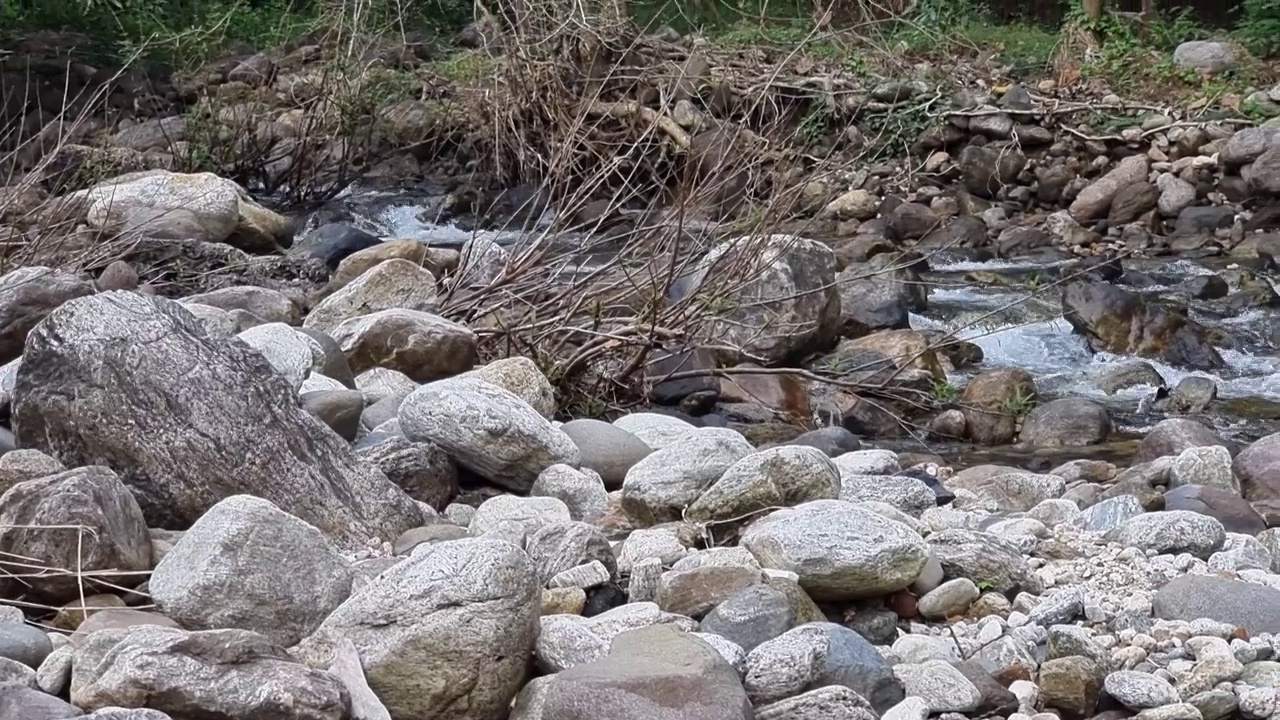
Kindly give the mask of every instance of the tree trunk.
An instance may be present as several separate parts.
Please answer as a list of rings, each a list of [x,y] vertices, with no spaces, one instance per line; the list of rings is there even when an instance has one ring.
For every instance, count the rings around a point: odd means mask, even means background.
[[[1091,19],[1097,20],[1101,18],[1103,10],[1103,0],[1083,0],[1085,14]]]

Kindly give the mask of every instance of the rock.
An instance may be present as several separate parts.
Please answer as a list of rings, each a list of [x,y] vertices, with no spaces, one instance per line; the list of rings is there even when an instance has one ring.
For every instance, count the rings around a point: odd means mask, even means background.
[[[622,487],[622,507],[629,519],[639,527],[681,519],[685,509],[691,505],[732,466],[753,451],[752,446],[739,436],[722,434],[696,433],[687,436],[647,456],[628,471]]]
[[[941,221],[935,212],[929,207],[920,203],[904,202],[896,207],[887,217],[887,224],[894,236],[902,240],[919,240],[939,226]]]
[[[354,377],[354,385],[363,395],[367,405],[372,405],[386,398],[396,396],[403,398],[418,387],[418,383],[414,382],[406,375],[398,371],[380,367],[367,370]]]
[[[177,623],[163,615],[156,612],[127,609],[107,609],[89,615],[71,636],[70,641],[73,646],[79,647],[89,635],[102,630],[122,630],[141,625],[156,626],[180,629]]]
[[[747,527],[740,540],[741,546],[747,548],[763,567],[797,572],[801,586],[817,601],[836,601],[878,596],[907,587],[918,578],[928,557],[926,546],[918,534],[903,525],[849,503],[837,500],[818,500],[774,512]]]
[[[100,183],[84,192],[83,199],[87,207],[86,219],[90,227],[116,234],[137,234],[150,238],[174,240],[197,240],[209,243],[225,243],[250,252],[271,253],[291,244],[293,226],[289,220],[259,205],[238,184],[209,173],[183,174],[160,170],[149,170],[122,175]]]
[[[1232,458],[1230,453],[1225,447],[1216,445],[1187,448],[1174,459],[1170,472],[1169,486],[1171,489],[1185,485],[1200,485],[1220,488],[1238,493],[1240,488],[1232,470]]]
[[[540,474],[530,490],[530,495],[557,498],[566,504],[573,519],[592,522],[603,516],[609,509],[609,494],[599,475],[591,470],[577,470],[561,463],[549,467]]]
[[[592,419],[575,419],[561,426],[560,430],[572,440],[579,450],[582,467],[595,471],[603,481],[606,488],[612,490],[620,488],[628,470],[652,452],[651,448],[633,434],[612,424]]]
[[[454,281],[456,286],[460,287],[489,285],[505,271],[509,259],[510,253],[491,238],[483,235],[478,235],[464,243],[460,256],[458,269]]]
[[[962,394],[960,401],[970,439],[979,444],[992,445],[1008,444],[1015,438],[1017,417],[1013,412],[1033,402],[1036,397],[1036,390],[1033,378],[1023,370],[994,370],[981,373],[971,380]]]
[[[1181,510],[1195,512],[1209,516],[1221,522],[1227,532],[1255,535],[1265,529],[1266,521],[1249,503],[1241,498],[1237,493],[1219,488],[1194,485],[1185,485],[1170,490],[1164,494],[1164,507],[1168,510]]]
[[[1122,189],[1145,182],[1147,178],[1149,159],[1144,155],[1139,154],[1125,158],[1106,174],[1082,190],[1071,204],[1069,210],[1071,218],[1080,223],[1098,219],[1106,215],[1111,207],[1115,198]]]
[[[1140,443],[1133,460],[1138,463],[1149,462],[1161,457],[1179,455],[1185,450],[1192,447],[1225,446],[1226,444],[1216,433],[1196,421],[1180,418],[1170,418],[1162,421],[1150,430]]]
[[[67,469],[55,459],[38,450],[20,449],[0,455],[0,495],[16,484],[29,480],[39,479],[63,472]]]
[[[806,432],[785,443],[791,445],[813,447],[820,450],[829,457],[835,458],[851,452],[855,452],[861,449],[861,443],[855,434],[842,427],[826,427]],[[0,464],[4,459],[0,458]]]
[[[1228,206],[1197,206],[1193,205],[1183,209],[1179,214],[1172,234],[1176,237],[1193,237],[1199,235],[1210,235],[1218,230],[1231,227],[1235,216],[1235,210]]]
[[[72,665],[75,648],[68,643],[59,647],[45,659],[36,672],[36,686],[51,695],[62,696],[68,691],[71,679]]]
[[[839,483],[839,499],[846,502],[856,503],[870,501],[883,502],[912,517],[918,516],[924,511],[937,505],[937,496],[927,483],[914,477],[900,476],[873,476],[843,475]]]
[[[1163,217],[1176,217],[1196,200],[1196,191],[1194,186],[1170,173],[1161,175],[1157,180],[1156,184],[1160,192],[1157,202],[1157,208]]]
[[[1150,708],[1155,708],[1180,702],[1180,698],[1176,690],[1163,678],[1153,674],[1128,670],[1109,673],[1103,682],[1106,693],[1128,708],[1135,711]]]
[[[245,330],[238,335],[239,339],[260,353],[268,362],[290,385],[294,392],[298,392],[307,376],[318,366],[320,358],[308,338],[283,323],[268,323]]]
[[[370,687],[393,717],[477,719],[502,717],[525,679],[527,662],[537,638],[540,590],[532,564],[520,548],[498,540],[464,539],[418,547],[410,558],[395,565],[360,590],[326,619],[317,631],[294,649],[297,656],[313,666],[327,665],[339,643],[349,639],[356,647]],[[385,617],[400,618],[394,623],[387,623]]]
[[[1085,657],[1072,656],[1048,660],[1041,665],[1038,678],[1044,701],[1049,706],[1058,708],[1080,716],[1087,716],[1095,710],[1103,685],[1103,672],[1093,660]]]
[[[17,269],[0,276],[0,363],[7,363],[21,356],[27,336],[38,323],[64,303],[72,299],[93,294],[93,286],[72,274],[40,266],[31,266]]]
[[[1217,395],[1217,387],[1215,382],[1208,378],[1191,376],[1183,379],[1175,387],[1170,396],[1170,406],[1174,411],[1194,414],[1204,412]],[[1226,295],[1226,283],[1216,276],[1202,276],[1216,280],[1222,284],[1222,292],[1216,296],[1221,297]]]
[[[791,698],[784,699],[756,709],[755,720],[875,720],[876,716],[866,700],[854,691],[842,686],[829,686],[811,690]],[[891,710],[882,717],[890,718]]]
[[[360,464],[341,439],[299,410],[290,389],[259,354],[241,344],[209,341],[188,312],[169,300],[113,291],[73,301],[52,314],[30,337],[15,391],[14,419],[24,445],[42,450],[72,466],[103,460],[119,470],[152,527],[187,527],[221,499],[239,494],[252,494],[313,525],[340,544],[362,546],[371,537],[391,537],[420,524],[421,513],[413,501],[379,473]]]
[[[267,288],[252,286],[232,286],[201,294],[189,296],[183,302],[188,305],[202,305],[230,312],[239,310],[248,312],[266,322],[279,322],[288,325],[297,325],[302,318],[296,304],[281,292]]]
[[[1009,543],[991,534],[962,529],[948,529],[929,535],[928,548],[941,564],[947,578],[968,578],[981,588],[1007,594],[1021,589],[1030,592],[1039,592],[1041,584],[1018,549]]]
[[[1141,503],[1132,495],[1125,494],[1103,500],[1083,511],[1079,523],[1082,529],[1091,532],[1097,532],[1106,533],[1145,511]]]
[[[949,663],[941,660],[934,660],[921,664],[902,663],[893,666],[894,675],[901,684],[907,696],[925,699],[931,713],[950,712],[971,712],[976,710],[982,698],[981,693],[962,673]]]
[[[1161,194],[1157,187],[1147,182],[1137,182],[1120,188],[1113,199],[1107,217],[1108,223],[1113,226],[1120,226],[1137,220],[1143,215],[1156,208]]]
[[[853,189],[837,197],[826,206],[823,214],[838,220],[870,220],[877,215],[881,200],[875,195],[863,189]]]
[[[700,261],[688,286],[692,292],[719,294],[725,292],[729,309],[711,318],[705,330],[718,346],[739,347],[744,354],[773,362],[795,359],[824,348],[833,341],[839,320],[840,300],[834,283],[836,270],[834,253],[821,242],[784,235],[774,235],[764,239],[743,238],[716,246]],[[732,288],[720,289],[714,287],[731,276]],[[756,273],[744,265],[761,268]],[[730,352],[731,359],[737,359],[738,353]]]
[[[1147,386],[1155,388],[1161,388],[1165,387],[1164,379],[1156,369],[1149,363],[1145,361],[1130,361],[1122,364],[1107,372],[1099,383],[1106,394],[1111,395],[1130,388]]]
[[[651,626],[668,624],[684,631],[692,631],[697,625],[687,617],[662,612],[653,602],[638,602],[622,605],[590,618],[573,615],[556,615],[543,617],[537,641],[536,656],[539,667],[550,672],[560,672],[569,668],[603,659],[608,655],[611,642],[622,632]]]
[[[402,431],[410,440],[432,442],[445,450],[458,464],[503,487],[518,492],[527,492],[542,471],[558,463],[576,467],[579,463],[579,452],[572,440],[516,395],[483,380],[473,377],[448,379],[428,383],[409,395],[400,406],[398,416]]]
[[[532,535],[547,525],[572,521],[569,511],[564,503],[554,498],[546,497],[523,497],[512,495],[498,495],[485,500],[477,509],[468,526],[472,534],[477,535],[484,533],[505,523],[513,523],[521,527],[526,535]]]
[[[638,412],[619,417],[612,424],[616,427],[631,433],[647,445],[653,450],[660,450],[682,439],[688,434],[698,429],[692,424],[672,415],[650,412]]]
[[[699,626],[700,632],[716,634],[733,642],[748,653],[759,645],[778,636],[804,622],[794,603],[783,591],[765,584],[753,584],[734,593],[722,601],[703,618]]]
[[[27,720],[61,720],[65,718],[78,718],[84,715],[82,711],[58,698],[27,686],[16,683],[0,683],[0,717]]]
[[[1024,421],[1019,438],[1021,442],[1040,447],[1072,447],[1092,445],[1104,442],[1110,435],[1112,424],[1105,408],[1094,402],[1080,398],[1062,398],[1033,408]]]
[[[661,576],[655,599],[662,611],[695,618],[703,617],[714,607],[743,589],[760,583],[763,578],[759,565],[747,554],[745,563],[738,556],[742,548],[725,548],[686,556]]]
[[[76,706],[89,710],[115,706],[135,706],[140,704],[181,717],[195,716],[230,720],[307,719],[342,720],[349,710],[349,699],[340,682],[331,675],[295,664],[284,650],[259,634],[241,630],[217,630],[194,632],[156,626],[144,626],[121,630],[104,630],[87,637],[74,654],[71,699]]]
[[[390,259],[374,267],[316,305],[306,317],[305,326],[332,333],[346,320],[386,310],[403,309],[429,313],[438,309],[435,278],[430,272],[409,260]]]
[[[360,251],[377,246],[381,243],[380,239],[368,233],[348,225],[339,223],[330,223],[318,227],[303,238],[291,249],[291,253],[313,258],[322,262],[331,270],[337,270],[342,260]]]
[[[1168,582],[1157,591],[1152,599],[1154,615],[1159,618],[1190,621],[1205,618],[1243,628],[1251,635],[1280,632],[1280,615],[1275,611],[1280,605],[1280,591],[1267,586],[1219,577],[1200,575],[1184,575]]]
[[[1237,167],[1254,162],[1276,143],[1280,141],[1280,130],[1264,127],[1241,128],[1229,138],[1219,153],[1219,162],[1228,167]]]
[[[540,717],[546,720],[593,720],[604,717],[621,720],[750,720],[753,716],[751,705],[734,668],[710,644],[669,627],[659,626],[628,631],[617,635],[607,657],[557,673],[548,683]]]
[[[53,650],[52,644],[47,634],[39,629],[19,622],[0,622],[0,658],[5,658],[25,665],[33,669],[38,668]]]
[[[872,645],[855,632],[842,626],[824,621],[802,625],[758,646],[748,654],[745,687],[754,704],[758,706],[818,688],[840,686],[853,690],[867,700],[876,712],[883,712],[903,700],[904,693],[889,664]]]
[[[25,559],[35,565],[67,571],[29,575],[22,580],[23,588],[50,603],[60,604],[78,597],[81,592],[79,571],[92,572],[117,586],[132,587],[142,581],[138,574],[151,568],[151,545],[142,511],[124,483],[106,467],[91,466],[19,483],[0,496],[0,553]],[[84,580],[88,588],[96,586],[91,577]]]
[[[1225,540],[1225,531],[1221,523],[1211,517],[1188,511],[1175,510],[1147,513],[1134,517],[1108,533],[1107,539],[1127,546],[1168,554],[1187,552],[1204,559],[1220,548]]]
[[[945,482],[951,491],[966,490],[982,499],[992,502],[1003,512],[1026,512],[1045,500],[1061,497],[1066,488],[1065,480],[1055,475],[1041,475],[995,465],[977,465],[962,471]]]
[[[837,275],[836,280],[841,306],[841,333],[849,337],[859,337],[875,330],[896,329],[909,329],[909,311],[922,309],[927,301],[926,287],[917,269],[895,253],[883,253],[870,258],[866,263],[852,263]]]
[[[415,442],[399,436],[391,436],[373,445],[357,448],[356,453],[357,457],[379,469],[395,484],[413,499],[427,504],[437,510],[443,510],[459,494],[458,471],[452,460],[441,448],[430,442]]]
[[[1086,338],[1095,352],[1101,351],[1142,356],[1193,369],[1210,370],[1224,367],[1224,362],[1216,349],[1208,342],[1206,328],[1180,313],[1107,283],[1095,281],[1075,281],[1066,286],[1062,302],[1064,315],[1075,331]]]
[[[956,578],[942,584],[919,599],[917,609],[923,617],[931,620],[942,621],[952,617],[963,615],[969,607],[980,595],[980,589],[968,578]]]
[[[1016,148],[968,145],[961,151],[958,160],[965,189],[972,194],[985,198],[993,198],[1001,188],[1012,184],[1026,165],[1026,159],[1022,152]]]
[[[1178,45],[1173,54],[1173,62],[1180,67],[1202,71],[1209,74],[1217,74],[1233,69],[1236,65],[1236,59],[1230,45],[1224,42],[1208,41],[1187,41]]]
[[[316,528],[284,512],[266,500],[240,494],[219,502],[195,523],[156,567],[149,581],[150,594],[161,611],[187,628],[201,630],[232,628],[256,631],[282,646],[292,646],[311,633],[351,593],[352,572],[344,559]]]
[[[429,313],[405,309],[388,309],[346,320],[333,329],[332,334],[346,356],[353,373],[361,373],[374,367],[383,367],[401,371],[416,382],[428,382],[463,372],[475,366],[477,337],[469,328]]]
[[[417,240],[387,240],[352,253],[340,261],[327,289],[335,291],[342,288],[382,263],[392,260],[403,260],[421,268],[427,257],[427,246]]]
[[[772,507],[791,506],[813,500],[834,499],[840,495],[840,473],[830,459],[816,449],[799,446],[781,446],[755,452],[745,456],[726,469],[719,479],[706,489],[684,513],[686,519],[696,522],[710,522],[735,520]]]
[[[542,415],[550,420],[554,416],[556,409],[554,390],[546,377],[531,359],[521,356],[516,356],[495,360],[473,370],[463,373],[460,377],[474,377],[485,381],[504,389],[522,399]]]
[[[602,533],[596,527],[580,522],[549,522],[532,531],[526,544],[526,552],[535,565],[539,579],[545,585],[556,575],[581,565],[597,562],[605,569],[605,582],[617,574],[617,565],[612,549]]]
[[[355,378],[341,348],[335,340],[327,334],[311,328],[297,328],[297,332],[312,342],[313,355],[319,349],[319,355],[312,358],[320,365],[317,369],[319,373],[341,385],[341,389],[356,389]]]

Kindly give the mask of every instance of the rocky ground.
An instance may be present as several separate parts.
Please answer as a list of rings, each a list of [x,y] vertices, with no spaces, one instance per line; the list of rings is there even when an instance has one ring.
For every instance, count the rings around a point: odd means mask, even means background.
[[[720,231],[671,288],[674,303],[728,274],[740,280],[693,331],[657,348],[641,407],[589,417],[565,407],[563,386],[518,352],[496,359],[486,342],[523,309],[505,306],[465,323],[451,303],[464,291],[499,293],[521,256],[486,233],[452,248],[274,212],[226,177],[172,170],[181,122],[166,116],[108,130],[126,156],[160,166],[62,189],[44,169],[0,196],[0,230],[22,245],[59,227],[78,262],[54,267],[52,250],[0,277],[0,402],[7,420],[0,470],[0,717],[159,720],[537,720],[923,720],[927,718],[1214,720],[1280,718],[1280,534],[1280,434],[1226,438],[1199,420],[1218,401],[1214,381],[1190,376],[1154,401],[1160,420],[1113,463],[1086,457],[1114,435],[1114,410],[1090,399],[1045,394],[1042,377],[1015,367],[985,367],[981,348],[911,323],[930,300],[929,267],[945,258],[1066,260],[1033,282],[1052,286],[1059,313],[1092,350],[1129,359],[1107,375],[1108,390],[1166,385],[1158,366],[1219,373],[1243,341],[1204,319],[1206,314],[1280,306],[1270,279],[1280,222],[1280,126],[1128,107],[1118,98],[1067,106],[1048,85],[958,94],[904,161],[801,182],[803,214],[783,232],[742,239]],[[964,462],[888,445],[906,437],[1046,449],[1077,458],[1036,467]],[[241,58],[197,79],[225,95],[282,93],[282,60]],[[1138,257],[1222,263],[1178,289],[1181,305],[1142,293],[1162,278]],[[1116,134],[1063,125],[1056,117],[1101,108],[1129,114]],[[615,339],[636,319],[599,313],[593,331]],[[902,84],[884,96],[918,102],[923,89]],[[996,286],[1008,280],[979,273],[968,282]],[[1280,102],[1272,89],[1252,102]]]

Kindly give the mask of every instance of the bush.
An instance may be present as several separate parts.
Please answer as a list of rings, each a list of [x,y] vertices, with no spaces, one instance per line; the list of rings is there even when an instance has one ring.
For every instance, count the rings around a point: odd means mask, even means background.
[[[1241,18],[1238,25],[1238,33],[1242,41],[1253,54],[1265,59],[1280,57],[1280,0],[1245,0],[1242,6]]]

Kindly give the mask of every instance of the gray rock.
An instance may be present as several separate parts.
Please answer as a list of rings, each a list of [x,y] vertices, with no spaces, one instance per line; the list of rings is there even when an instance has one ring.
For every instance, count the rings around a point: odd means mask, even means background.
[[[81,591],[77,571],[118,571],[121,575],[107,574],[102,578],[123,587],[134,587],[144,579],[139,574],[151,568],[151,541],[142,512],[130,491],[112,471],[105,467],[91,466],[19,483],[0,496],[0,552],[10,557],[21,557],[41,566],[60,569],[69,573],[44,573],[23,578],[24,587],[47,602],[60,604],[78,597]],[[76,530],[79,525],[92,529],[84,532]],[[95,585],[90,578],[84,583],[91,588]],[[7,581],[0,581],[1,592]]]
[[[795,627],[798,619],[792,603],[785,593],[768,585],[754,584],[733,594],[720,603],[703,618],[699,627],[702,632],[719,635],[733,642],[747,652]]]
[[[230,313],[237,310],[246,311],[266,322],[278,322],[297,326],[301,318],[297,305],[285,295],[279,291],[257,286],[232,286],[201,294],[189,296],[183,300],[183,304],[198,304],[216,308]]]
[[[434,312],[438,309],[436,281],[430,271],[409,260],[396,258],[381,262],[320,302],[308,313],[303,325],[331,333],[346,320],[384,310],[406,309],[424,312]]]
[[[817,601],[835,601],[877,596],[907,587],[920,576],[928,557],[927,547],[919,535],[905,526],[849,503],[837,500],[819,500],[775,512],[749,526],[739,542],[754,555],[762,567],[797,572],[801,586]]]
[[[874,710],[881,713],[904,699],[903,690],[889,664],[876,648],[854,631],[834,623],[818,622],[802,625],[758,646],[748,654],[745,687],[754,704],[759,705],[775,702],[814,689],[831,686],[843,686],[866,698]]]
[[[980,587],[986,587],[996,592],[1009,594],[1020,589],[1029,592],[1039,592],[1041,584],[1021,552],[1007,542],[991,534],[962,529],[949,529],[931,534],[928,539],[929,549],[942,565],[947,578],[966,577]]]
[[[1176,457],[1170,470],[1170,488],[1186,485],[1200,485],[1220,488],[1239,493],[1240,485],[1232,470],[1232,458],[1230,452],[1223,446],[1207,446],[1188,448]]]
[[[543,497],[523,497],[512,495],[499,495],[484,501],[476,511],[468,526],[472,534],[477,535],[487,532],[500,524],[509,522],[519,525],[527,535],[531,535],[548,525],[568,522],[572,519],[566,505],[555,498]]]
[[[1150,430],[1140,443],[1134,458],[1135,463],[1149,462],[1164,456],[1177,456],[1187,448],[1220,445],[1227,445],[1215,432],[1196,421],[1184,418],[1171,418],[1162,421]]]
[[[1149,161],[1145,155],[1133,155],[1121,160],[1116,167],[1081,191],[1071,204],[1069,210],[1071,218],[1081,223],[1098,219],[1106,215],[1116,195],[1124,188],[1147,180]]]
[[[95,290],[90,283],[73,274],[41,266],[30,266],[17,269],[0,276],[0,364],[9,362],[22,355],[26,337],[45,317],[69,300],[93,294]]]
[[[644,528],[633,531],[623,542],[618,554],[619,570],[624,573],[629,573],[633,565],[647,558],[656,558],[664,565],[670,566],[685,556],[695,539],[692,535],[680,532],[681,526],[674,524],[651,528]]]
[[[174,720],[169,714],[156,710],[144,708],[116,708],[104,708],[84,716],[87,720]]]
[[[611,546],[600,530],[593,526],[582,522],[555,522],[543,526],[530,534],[525,550],[535,565],[540,581],[545,584],[558,574],[578,566],[595,561],[601,563],[606,570],[605,581],[617,574],[617,564]]]
[[[1263,127],[1241,128],[1229,138],[1219,153],[1219,159],[1221,163],[1229,167],[1236,167],[1254,162],[1276,143],[1280,143],[1280,129]]]
[[[29,480],[34,480],[65,472],[66,468],[57,460],[38,450],[26,449],[18,449],[0,455],[0,495],[18,483]]]
[[[43,691],[56,696],[62,696],[68,690],[71,678],[72,665],[75,648],[69,643],[54,650],[40,665],[36,673],[36,685]]]
[[[14,683],[1,683],[0,688],[0,717],[27,720],[61,720],[65,718],[74,718],[83,717],[84,712],[58,698],[27,686]]]
[[[1159,618],[1190,621],[1205,618],[1242,627],[1252,635],[1263,633],[1280,633],[1280,591],[1267,586],[1212,576],[1185,575],[1168,582],[1157,591],[1153,598],[1153,614]]]
[[[291,660],[285,650],[258,634],[241,630],[217,630],[193,632],[158,626],[140,626],[122,630],[103,630],[86,637],[75,652],[70,698],[73,704],[87,710],[147,703],[151,708],[177,716],[232,720],[343,720],[349,711],[349,700],[340,682],[327,673],[310,669]]]
[[[937,498],[933,490],[923,481],[913,477],[892,475],[866,476],[842,474],[839,483],[839,500],[854,503],[869,501],[883,502],[910,516],[917,517],[930,508],[937,507]]]
[[[1104,690],[1112,697],[1131,710],[1139,710],[1175,704],[1181,701],[1179,694],[1164,678],[1149,673],[1126,670],[1111,673],[1104,679]]]
[[[474,378],[486,381],[511,393],[523,400],[544,417],[551,419],[557,410],[554,389],[547,378],[530,358],[518,356],[495,360],[473,370],[460,374],[458,378]]]
[[[672,625],[683,631],[693,631],[697,623],[686,617],[661,611],[654,602],[638,602],[620,606],[590,618],[561,614],[541,617],[536,646],[536,659],[539,667],[548,672],[560,672],[579,665],[595,662],[607,657],[613,639],[623,632],[658,625]]]
[[[919,599],[917,606],[918,612],[927,619],[941,621],[954,616],[962,615],[981,594],[979,588],[968,578],[956,578],[942,584]]]
[[[1188,41],[1180,44],[1175,50],[1173,56],[1174,63],[1181,67],[1204,71],[1210,74],[1217,74],[1233,69],[1236,65],[1236,59],[1234,53],[1229,44],[1223,42],[1209,41]]]
[[[550,681],[543,700],[541,717],[547,720],[596,720],[601,717],[616,720],[752,720],[752,707],[733,667],[710,644],[668,627],[651,627],[618,634],[607,657],[562,671]]]
[[[323,389],[300,393],[299,402],[302,409],[319,420],[345,440],[349,442],[354,441],[359,432],[362,413],[364,409],[364,398],[358,391],[343,389]]]
[[[588,469],[578,470],[563,464],[557,464],[549,467],[541,472],[530,490],[530,495],[557,498],[566,504],[573,519],[593,522],[605,514],[609,506],[609,494],[602,479],[594,470]]]
[[[599,560],[593,561],[567,569],[556,574],[545,584],[552,590],[571,588],[586,590],[606,584],[611,580],[611,574]]]
[[[655,600],[663,611],[699,619],[717,605],[743,589],[761,583],[764,579],[760,567],[750,555],[746,555],[747,563],[742,563],[735,557],[726,559],[721,556],[728,554],[736,555],[742,548],[733,548],[727,553],[712,551],[690,555],[675,564],[671,570],[661,575]]]
[[[1108,540],[1144,550],[1153,550],[1158,553],[1176,554],[1186,551],[1205,560],[1225,542],[1225,532],[1222,523],[1211,517],[1188,511],[1175,510],[1142,514],[1130,519],[1107,534]]]
[[[1164,508],[1169,511],[1179,510],[1200,513],[1218,520],[1222,524],[1226,531],[1254,535],[1263,531],[1266,526],[1266,522],[1250,503],[1241,498],[1238,493],[1219,488],[1194,485],[1184,485],[1167,491],[1164,495]]]
[[[390,309],[359,316],[341,323],[330,332],[342,349],[353,373],[361,373],[373,367],[386,367],[403,372],[416,382],[428,382],[465,372],[474,366],[477,358],[477,336],[467,327],[430,313],[404,309]]]
[[[908,697],[887,711],[881,716],[881,720],[927,720],[930,714],[927,702],[917,697]]]
[[[598,473],[608,489],[620,489],[628,470],[653,451],[650,447],[633,434],[615,425],[594,419],[576,419],[562,425],[560,429],[570,438],[579,449],[582,467],[591,469]]]
[[[820,450],[829,457],[834,458],[850,452],[858,451],[861,447],[861,443],[855,434],[842,427],[825,427],[803,433],[785,444],[813,447]]]
[[[948,662],[935,660],[920,664],[901,663],[893,666],[894,675],[901,684],[907,696],[924,698],[932,713],[949,712],[970,712],[977,709],[982,699],[982,694],[961,672]]]
[[[1082,529],[1092,532],[1106,533],[1122,525],[1129,520],[1146,512],[1140,501],[1132,495],[1127,494],[1102,500],[1096,504],[1082,511],[1079,523]]]
[[[398,415],[402,431],[411,440],[432,442],[440,446],[462,466],[508,489],[526,493],[542,471],[558,462],[576,467],[579,463],[579,451],[569,438],[524,401],[508,391],[478,378],[452,378],[429,383],[410,394],[400,407]]]
[[[34,688],[38,687],[36,670],[35,670],[20,662],[6,658],[0,658],[0,685],[12,683]]]
[[[420,385],[400,371],[379,367],[375,367],[360,373],[354,380],[355,387],[361,392],[365,399],[366,405],[372,405],[388,397],[396,396],[405,397]]]
[[[283,646],[294,645],[310,633],[351,594],[352,571],[333,545],[316,528],[280,510],[267,500],[241,494],[219,502],[195,523],[156,567],[148,585],[158,609],[187,628],[201,630],[232,628],[256,631]]]
[[[780,446],[751,453],[734,463],[688,507],[684,517],[695,522],[705,522],[738,520],[772,507],[789,506],[813,500],[836,498],[840,491],[840,475],[832,461],[818,449],[801,446]]]
[[[153,527],[187,527],[218,501],[236,494],[253,494],[310,523],[343,545],[362,546],[371,537],[392,537],[421,523],[421,513],[413,501],[378,472],[360,465],[341,439],[299,409],[291,391],[260,355],[243,344],[211,341],[188,313],[172,301],[124,292],[108,292],[70,302],[49,316],[29,338],[15,394],[14,419],[25,445],[43,450],[71,466],[106,461],[121,474]]]
[[[1045,500],[1061,497],[1065,492],[1065,482],[1060,476],[1035,474],[1001,466],[981,465],[962,470],[944,483],[950,491],[966,490],[975,494],[978,498],[995,503],[999,510],[1006,512],[1025,512]]]
[[[667,414],[648,412],[637,412],[618,417],[612,424],[616,427],[625,430],[639,439],[653,450],[660,450],[682,439],[688,434],[696,432],[700,429],[679,418]]]
[[[628,471],[622,487],[622,508],[634,525],[642,527],[681,519],[685,510],[737,462],[752,453],[753,448],[744,438],[728,434],[699,432],[683,437],[645,457]]]
[[[323,363],[323,353],[314,342],[291,327],[282,323],[267,323],[243,331],[236,337],[264,356],[267,361],[290,385],[294,392],[298,392],[307,376],[314,370],[319,371]]]
[[[865,698],[849,688],[841,686],[829,686],[808,691],[794,697],[784,699],[756,709],[755,720],[876,720],[876,715]],[[882,717],[889,718],[887,713]]]
[[[413,499],[427,504],[437,510],[443,510],[459,493],[458,470],[451,458],[438,446],[429,442],[415,442],[401,436],[389,436],[375,444],[356,448],[357,457],[379,469],[395,484]]]
[[[1196,191],[1194,186],[1171,173],[1165,173],[1158,178],[1156,184],[1160,191],[1157,208],[1163,217],[1177,217],[1181,211],[1191,205],[1196,199]]]
[[[897,454],[888,450],[874,449],[876,450],[863,450],[843,453],[833,460],[842,477],[846,475],[865,476],[893,475],[901,470]]]
[[[315,633],[294,649],[296,655],[314,666],[328,666],[338,643],[347,638],[356,646],[369,685],[393,717],[448,717],[460,720],[484,720],[502,716],[524,682],[528,663],[537,636],[540,589],[533,566],[523,551],[507,543],[483,539],[465,539],[418,547],[410,558],[392,567],[352,597],[327,618]]]
[[[1047,402],[1034,408],[1024,420],[1019,438],[1021,442],[1037,447],[1074,447],[1092,445],[1103,442],[1110,436],[1112,424],[1106,409],[1097,403],[1080,398],[1062,398]]]

